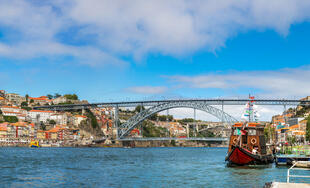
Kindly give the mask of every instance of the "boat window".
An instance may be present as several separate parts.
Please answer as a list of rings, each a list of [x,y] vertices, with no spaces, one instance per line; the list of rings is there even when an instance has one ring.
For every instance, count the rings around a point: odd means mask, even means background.
[[[256,135],[256,130],[255,129],[251,129],[248,131],[248,135]]]

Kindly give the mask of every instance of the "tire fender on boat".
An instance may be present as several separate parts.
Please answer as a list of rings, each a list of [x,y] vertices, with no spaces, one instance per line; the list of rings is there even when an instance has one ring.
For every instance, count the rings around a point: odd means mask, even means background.
[[[233,144],[236,145],[237,143],[237,139],[235,137],[233,140]]]
[[[255,142],[257,142],[255,138],[252,138],[251,140],[251,144],[253,144],[253,145],[257,143]]]

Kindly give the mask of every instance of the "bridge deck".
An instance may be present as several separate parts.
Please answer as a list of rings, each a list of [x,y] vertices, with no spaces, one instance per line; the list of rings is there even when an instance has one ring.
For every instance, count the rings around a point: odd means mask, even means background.
[[[78,104],[59,105],[43,106],[38,106],[33,108],[36,109],[45,109],[60,110],[79,109],[95,107],[127,107],[140,105],[147,106],[151,106],[160,104],[164,103],[175,102],[201,102],[205,103],[209,105],[243,105],[250,101],[248,100],[250,99],[175,99],[171,100],[159,100],[137,101],[131,101],[109,102],[98,103]],[[254,104],[261,105],[301,105],[299,104],[306,105],[310,105],[310,101],[308,100],[297,100],[277,99],[256,99]]]

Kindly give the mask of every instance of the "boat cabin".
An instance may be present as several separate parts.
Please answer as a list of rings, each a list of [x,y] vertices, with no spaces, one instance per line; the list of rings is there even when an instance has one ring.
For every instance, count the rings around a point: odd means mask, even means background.
[[[257,154],[263,155],[267,154],[266,151],[266,145],[264,133],[264,126],[258,123],[247,123],[244,127],[244,124],[240,122],[241,123],[236,123],[233,125],[229,144],[229,148],[228,153],[232,150],[235,145],[239,146],[244,149],[247,150],[252,153]],[[242,130],[243,125],[244,129]]]

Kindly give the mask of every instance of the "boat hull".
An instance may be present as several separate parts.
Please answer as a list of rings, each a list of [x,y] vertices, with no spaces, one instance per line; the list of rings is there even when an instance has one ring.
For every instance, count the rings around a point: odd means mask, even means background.
[[[230,164],[242,166],[243,165],[253,165],[268,164],[273,162],[274,158],[272,155],[256,155],[238,146],[234,146],[234,147],[231,151],[227,156],[225,160]]]
[[[310,163],[310,157],[303,156],[299,156],[285,155],[276,155],[275,157],[275,161],[276,165],[280,166],[281,165],[286,165],[290,166],[294,164],[292,163],[295,161],[309,161]]]

